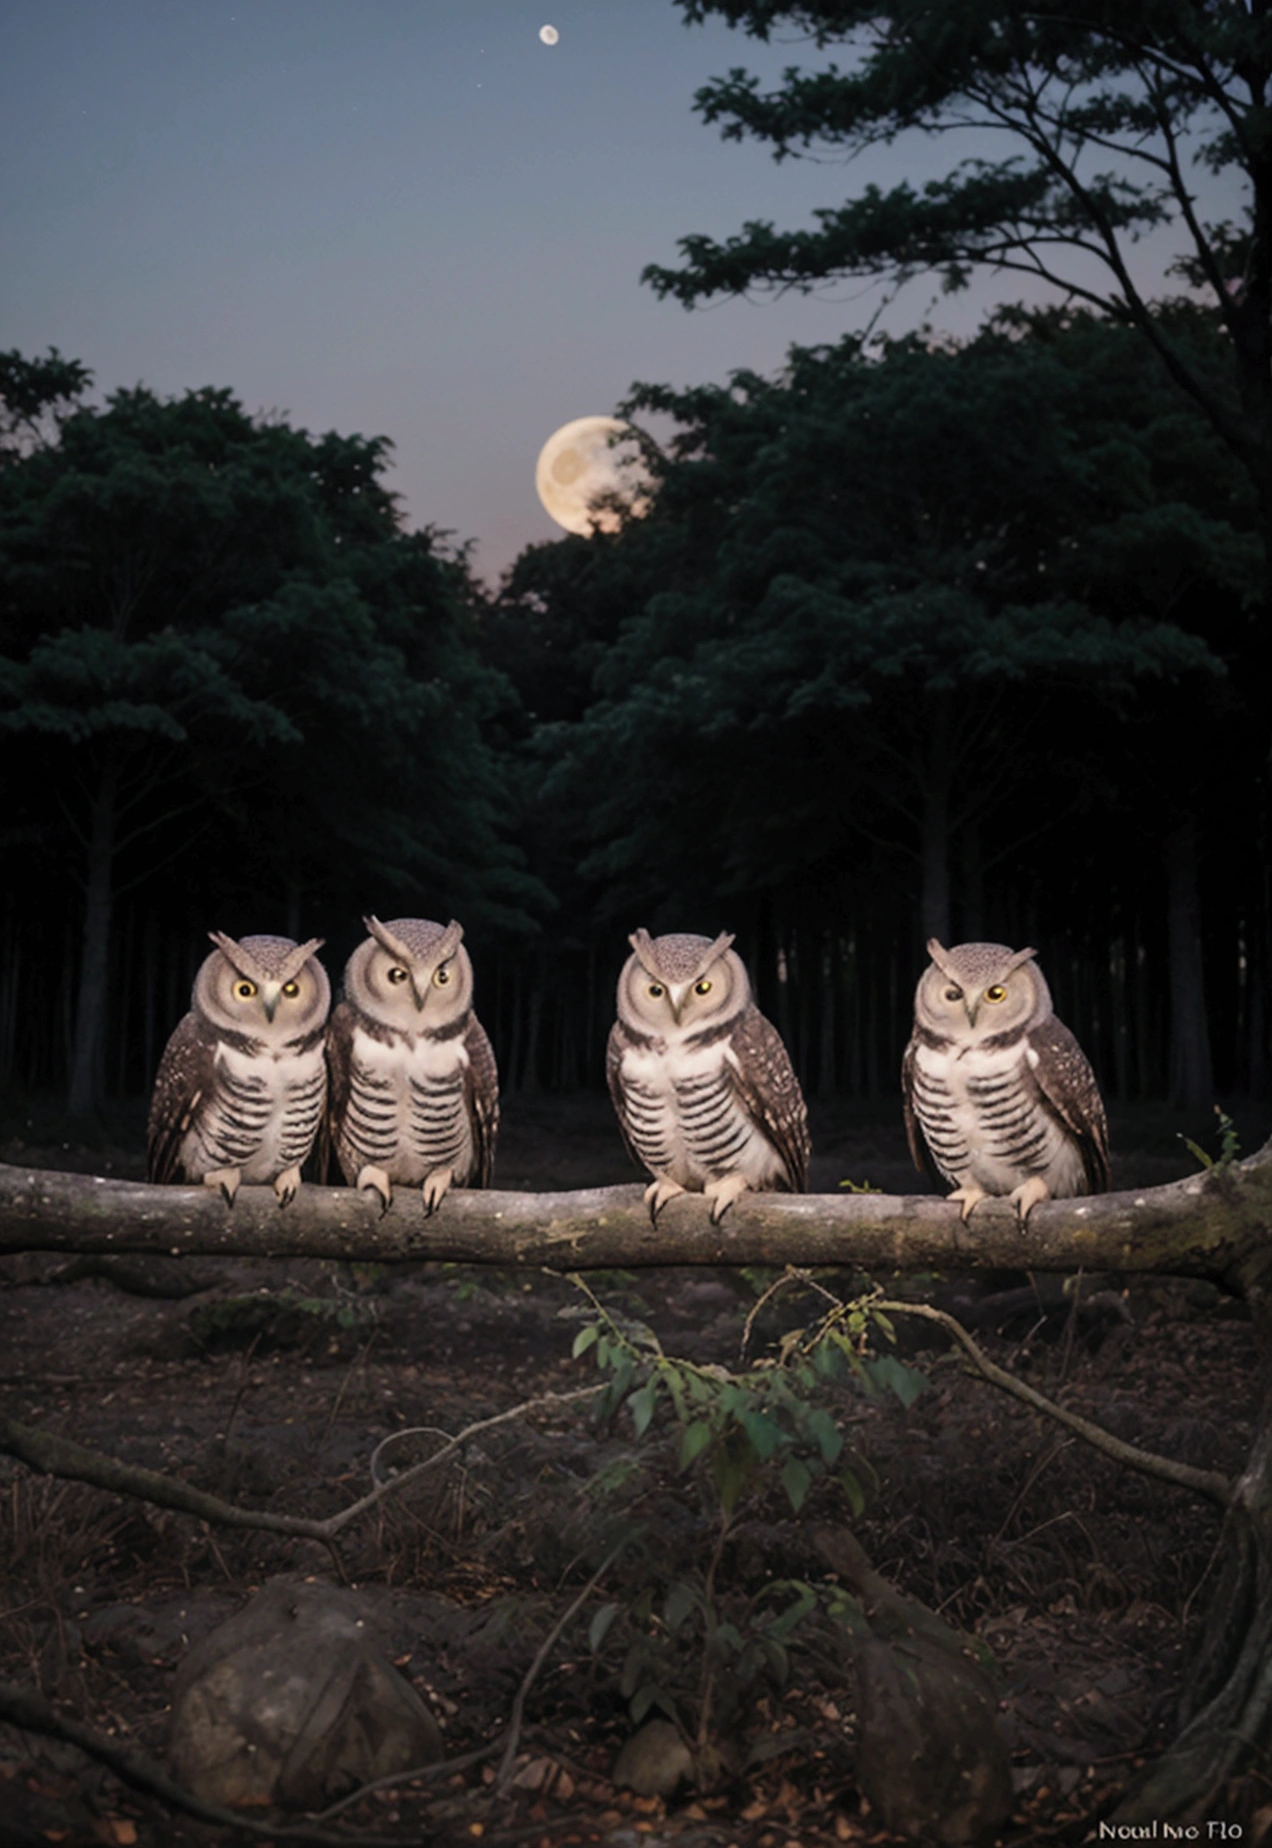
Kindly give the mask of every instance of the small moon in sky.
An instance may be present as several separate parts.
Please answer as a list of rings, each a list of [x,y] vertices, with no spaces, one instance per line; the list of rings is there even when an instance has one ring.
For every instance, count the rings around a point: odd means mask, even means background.
[[[595,530],[615,532],[621,523],[615,508],[594,508],[591,503],[601,494],[616,493],[638,514],[644,512],[649,502],[640,489],[648,485],[648,477],[638,461],[630,460],[611,445],[611,438],[632,433],[630,426],[610,416],[590,416],[571,421],[557,430],[544,445],[536,463],[535,484],[540,500],[551,518],[566,530],[584,536]]]
[[[540,28],[539,37],[542,43],[547,46],[553,46],[557,44],[559,39],[559,33],[556,27],[550,24],[545,24]]]

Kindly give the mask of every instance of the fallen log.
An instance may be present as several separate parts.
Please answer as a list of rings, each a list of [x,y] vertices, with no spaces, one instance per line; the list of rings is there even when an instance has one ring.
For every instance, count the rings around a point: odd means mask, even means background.
[[[652,1227],[638,1184],[556,1193],[453,1190],[433,1217],[425,1217],[417,1190],[399,1189],[387,1214],[373,1197],[345,1188],[304,1187],[290,1207],[280,1208],[268,1187],[242,1187],[232,1209],[213,1191],[0,1165],[0,1251],[58,1250],[212,1256],[314,1256],[362,1261],[435,1260],[567,1271],[671,1265],[841,1265],[876,1273],[1011,1267],[1047,1271],[1165,1272],[1209,1277],[1246,1291],[1272,1253],[1272,1140],[1252,1157],[1162,1186],[1040,1204],[1022,1231],[1007,1201],[985,1201],[967,1224],[944,1198],[866,1193],[744,1195],[714,1227],[700,1195],[673,1199]]]

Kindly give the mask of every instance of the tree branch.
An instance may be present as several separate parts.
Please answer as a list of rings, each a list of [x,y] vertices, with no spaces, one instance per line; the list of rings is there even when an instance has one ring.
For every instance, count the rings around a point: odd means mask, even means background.
[[[243,1186],[232,1209],[204,1187],[173,1187],[0,1165],[0,1251],[156,1252],[205,1256],[314,1256],[365,1261],[438,1260],[562,1271],[685,1265],[836,1265],[886,1273],[900,1270],[1018,1268],[1057,1271],[1165,1272],[1210,1277],[1241,1290],[1260,1280],[1272,1257],[1272,1140],[1256,1156],[1160,1187],[1042,1203],[1021,1231],[1007,1201],[985,1201],[966,1224],[943,1198],[875,1194],[743,1195],[719,1226],[711,1226],[702,1197],[688,1194],[671,1201],[651,1227],[639,1184],[551,1194],[452,1190],[435,1216],[425,1218],[417,1190],[400,1188],[383,1216],[369,1196],[348,1189],[305,1186],[292,1206],[280,1210],[269,1187]]]
[[[446,1439],[435,1453],[394,1476],[378,1481],[370,1492],[330,1517],[321,1520],[242,1507],[199,1489],[177,1477],[148,1469],[91,1449],[57,1433],[0,1417],[0,1452],[9,1454],[41,1473],[85,1483],[182,1512],[211,1523],[316,1540],[332,1548],[342,1530],[386,1498],[398,1492],[456,1452],[473,1437],[528,1414],[578,1403],[604,1391],[603,1382],[564,1393],[547,1393],[472,1423]],[[405,1430],[390,1434],[395,1439],[412,1434]]]
[[[1234,1483],[1220,1472],[1200,1469],[1139,1449],[1040,1393],[1019,1378],[989,1360],[966,1329],[954,1317],[930,1305],[883,1298],[871,1305],[885,1312],[911,1315],[934,1322],[947,1330],[966,1355],[973,1372],[1073,1432],[1119,1464],[1207,1496],[1225,1508],[1233,1501]]]

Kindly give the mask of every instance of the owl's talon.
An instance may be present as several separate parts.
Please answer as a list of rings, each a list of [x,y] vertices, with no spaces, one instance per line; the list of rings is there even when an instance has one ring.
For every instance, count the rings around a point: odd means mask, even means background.
[[[664,1177],[654,1181],[646,1188],[643,1198],[649,1208],[651,1223],[656,1229],[659,1214],[668,1201],[685,1191],[682,1186],[669,1178]]]
[[[425,1217],[432,1217],[440,1207],[454,1179],[454,1170],[448,1167],[432,1171],[423,1182],[422,1193]]]
[[[203,1177],[203,1185],[213,1190],[219,1190],[228,1208],[232,1208],[241,1182],[241,1170],[237,1168],[210,1169]]]
[[[356,1183],[358,1191],[372,1191],[378,1195],[381,1205],[381,1218],[388,1211],[392,1196],[392,1189],[388,1175],[381,1169],[367,1164],[359,1172]]]
[[[710,1205],[710,1221],[712,1225],[719,1226],[730,1207],[748,1188],[748,1183],[742,1175],[732,1175],[721,1180],[708,1183],[704,1188],[704,1194]]]
[[[961,1203],[960,1218],[966,1224],[972,1212],[979,1203],[988,1197],[987,1192],[971,1182],[956,1189],[946,1197],[950,1203]]]
[[[299,1166],[293,1166],[283,1171],[274,1181],[273,1186],[281,1210],[292,1202],[298,1193],[301,1183],[301,1172]]]
[[[1028,1218],[1034,1207],[1051,1197],[1049,1185],[1040,1175],[1030,1177],[1011,1192],[1009,1198],[1015,1208],[1019,1230],[1023,1232],[1027,1230]]]

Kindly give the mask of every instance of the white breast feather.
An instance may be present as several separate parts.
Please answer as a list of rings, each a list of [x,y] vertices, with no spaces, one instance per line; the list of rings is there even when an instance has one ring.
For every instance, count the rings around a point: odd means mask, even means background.
[[[731,1089],[727,1103],[721,1103],[710,1079],[719,1079],[726,1064],[741,1069],[735,1052],[724,1042],[695,1046],[671,1039],[662,1047],[630,1044],[623,1052],[620,1074],[628,1102],[628,1134],[654,1173],[695,1191],[724,1174],[742,1174],[751,1186],[762,1189],[784,1174],[782,1160],[757,1125],[747,1116]],[[707,1166],[692,1147],[694,1100],[700,1089],[717,1100],[712,1113],[712,1141],[726,1144],[726,1158]]]
[[[355,1027],[351,1043],[353,1089],[356,1100],[360,1073],[365,1072],[385,1086],[376,1092],[376,1107],[388,1117],[382,1148],[363,1154],[385,1168],[393,1181],[406,1185],[418,1183],[442,1163],[422,1147],[413,1129],[421,1094],[461,1081],[448,1143],[456,1151],[454,1159],[446,1161],[460,1177],[472,1169],[475,1154],[472,1127],[462,1094],[462,1078],[471,1061],[461,1035],[446,1039],[398,1036],[389,1044]]]
[[[916,1093],[916,1113],[939,1170],[957,1186],[970,1179],[991,1194],[1006,1195],[1031,1173],[1041,1175],[1056,1195],[1086,1192],[1085,1175],[1079,1149],[1058,1118],[1039,1101],[1026,1106],[1025,1095],[1009,1082],[987,1102],[984,1089],[1008,1081],[1027,1063],[1032,1071],[1039,1065],[1038,1055],[1026,1045],[991,1048],[967,1047],[963,1052],[918,1045],[916,1061],[923,1084]],[[1028,1156],[1024,1161],[1013,1157],[1013,1146],[1028,1136]],[[925,1101],[923,1091],[937,1094],[934,1102]]]
[[[321,1042],[303,1052],[249,1053],[221,1041],[213,1058],[218,1090],[198,1125],[184,1137],[180,1156],[187,1174],[199,1174],[220,1166],[238,1166],[245,1183],[270,1183],[287,1168],[306,1159],[314,1139],[325,1093],[325,1061]],[[245,1118],[253,1125],[249,1148],[247,1131],[240,1126]]]

